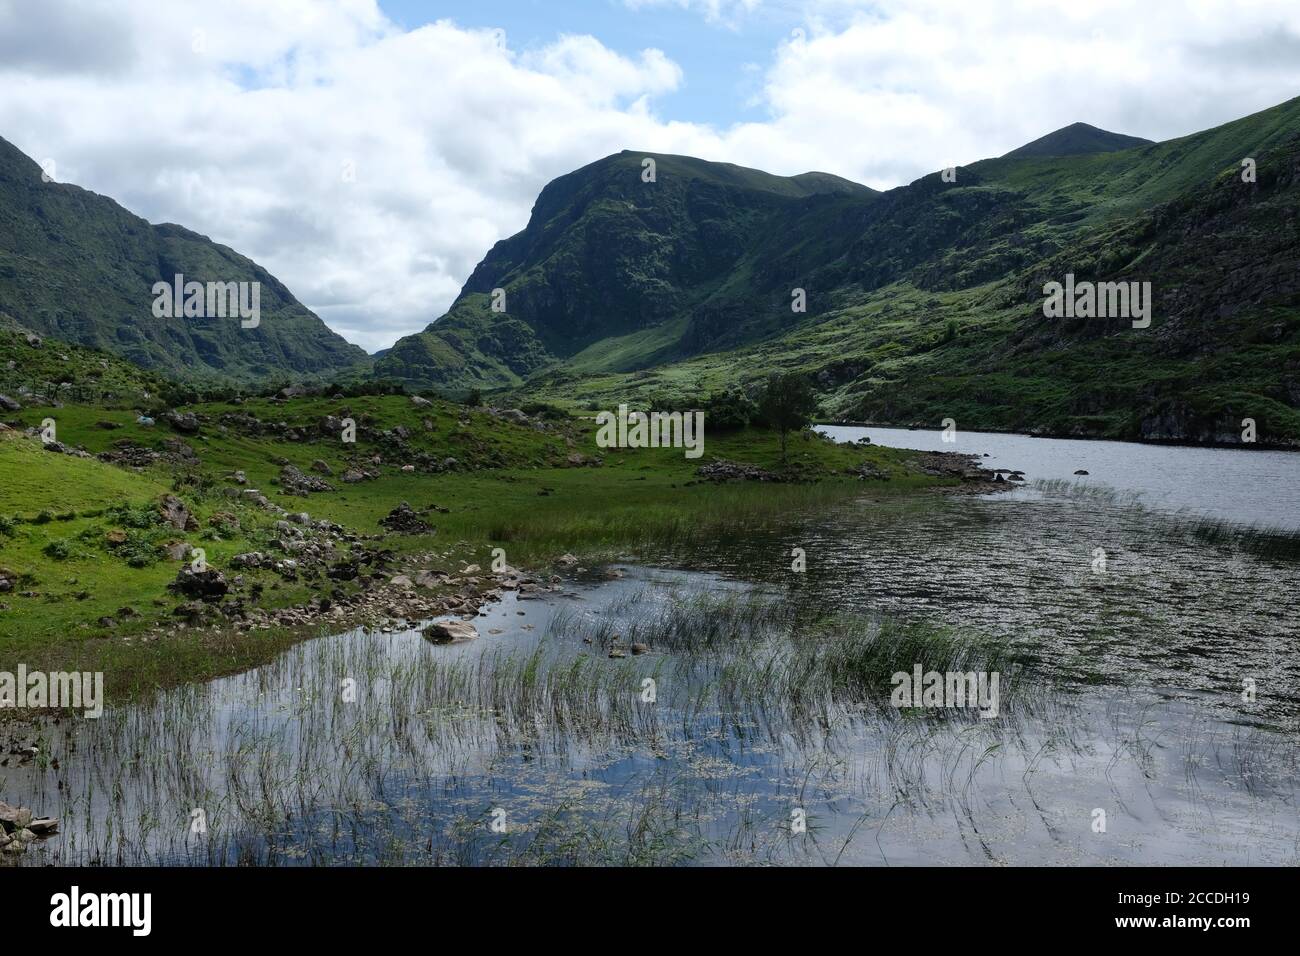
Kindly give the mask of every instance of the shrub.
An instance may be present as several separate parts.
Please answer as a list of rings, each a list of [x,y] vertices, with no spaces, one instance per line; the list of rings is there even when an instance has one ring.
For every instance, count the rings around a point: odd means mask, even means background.
[[[72,544],[66,539],[57,539],[49,541],[43,549],[43,554],[56,560],[65,560],[69,558],[73,555],[74,551]]]

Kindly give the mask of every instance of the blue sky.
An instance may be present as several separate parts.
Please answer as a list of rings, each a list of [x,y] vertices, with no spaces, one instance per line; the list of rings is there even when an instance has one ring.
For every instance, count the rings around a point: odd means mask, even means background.
[[[553,42],[562,34],[590,34],[615,51],[630,57],[649,47],[660,49],[685,71],[681,89],[655,98],[656,111],[673,119],[725,127],[739,121],[763,120],[767,109],[755,100],[776,47],[804,22],[797,5],[769,0],[751,10],[733,9],[710,21],[702,4],[685,6],[673,1],[633,5],[620,0],[578,0],[574,2],[539,0],[380,0],[380,7],[394,21],[409,29],[444,18],[466,28],[503,28],[513,50],[537,49]]]

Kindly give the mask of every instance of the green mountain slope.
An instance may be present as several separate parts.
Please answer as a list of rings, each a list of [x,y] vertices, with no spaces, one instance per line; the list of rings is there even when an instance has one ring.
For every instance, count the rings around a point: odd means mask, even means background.
[[[633,399],[686,403],[709,391],[753,385],[773,369],[801,369],[815,377],[831,415],[888,422],[931,424],[951,416],[968,428],[1022,429],[1039,433],[1230,442],[1246,417],[1257,419],[1262,442],[1300,443],[1300,189],[1300,98],[1202,133],[1154,144],[1076,124],[1006,156],[960,167],[953,183],[936,173],[880,195],[845,187],[811,194],[791,193],[792,181],[675,157],[659,157],[657,183],[640,183],[641,154],[621,153],[555,181],[543,192],[527,230],[497,245],[475,272],[452,311],[423,333],[402,340],[380,364],[385,372],[423,384],[506,386],[547,400],[598,406]],[[1044,318],[1042,287],[1070,273],[1082,280],[1151,282],[1155,311],[1150,329],[1133,329],[1129,320]],[[507,313],[489,311],[491,289],[506,289]],[[807,313],[791,313],[791,289],[806,289]],[[1256,164],[1256,182],[1242,181],[1243,158]]]
[[[422,333],[402,339],[376,363],[376,373],[426,385],[469,386],[514,384],[543,366],[583,353],[584,366],[631,370],[746,341],[791,325],[789,277],[794,259],[820,260],[826,254],[815,239],[799,250],[790,250],[781,239],[814,223],[839,222],[848,230],[852,216],[876,197],[873,190],[824,173],[780,177],[745,168],[684,157],[624,151],[556,180],[543,189],[526,230],[497,244],[475,270],[449,312]],[[504,311],[493,311],[493,289],[504,290]],[[590,350],[606,340],[619,340],[618,347]],[[645,181],[648,160],[654,160],[653,181]]]
[[[25,327],[59,339],[110,351],[143,367],[189,378],[248,380],[290,373],[315,377],[369,364],[365,352],[331,331],[264,268],[228,248],[175,224],[152,225],[104,197],[69,184],[43,181],[41,168],[9,143],[0,138],[0,309]],[[239,318],[154,318],[154,282],[171,282],[178,273],[195,282],[260,282],[260,326],[242,329]]]

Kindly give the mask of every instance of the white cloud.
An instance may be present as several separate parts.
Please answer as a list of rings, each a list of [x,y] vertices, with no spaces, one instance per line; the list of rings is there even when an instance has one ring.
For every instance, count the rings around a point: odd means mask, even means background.
[[[1270,106],[1300,91],[1300,11],[1291,0],[1252,3],[982,2],[809,0],[803,37],[780,44],[767,68],[761,97],[767,118],[721,130],[659,117],[652,103],[683,84],[682,70],[661,50],[621,56],[590,36],[563,36],[544,48],[516,52],[506,31],[468,30],[444,21],[404,33],[369,0],[233,0],[218,7],[195,0],[139,0],[133,3],[0,0],[0,133],[36,159],[55,158],[59,177],[107,194],[152,221],[178,221],[257,259],[346,337],[374,350],[440,315],[492,243],[522,228],[538,192],[549,179],[624,148],[686,153],[792,174],[818,168],[887,188],[946,165],[995,155],[1075,120],[1151,138],[1179,135]],[[704,15],[733,15],[736,4],[704,2]]]

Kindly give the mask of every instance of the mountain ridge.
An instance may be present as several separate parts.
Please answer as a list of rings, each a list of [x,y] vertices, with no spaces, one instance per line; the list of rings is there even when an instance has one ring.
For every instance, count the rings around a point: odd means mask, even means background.
[[[375,370],[421,387],[510,389],[516,395],[592,407],[623,398],[671,403],[698,399],[705,391],[752,387],[769,369],[800,369],[815,377],[831,415],[913,423],[948,405],[974,426],[1109,437],[1225,436],[1231,416],[1266,415],[1275,434],[1300,434],[1300,328],[1291,284],[1218,247],[1215,223],[1244,245],[1267,249],[1267,269],[1281,276],[1300,272],[1295,214],[1300,204],[1290,170],[1300,137],[1300,98],[1208,130],[1156,144],[1098,131],[1106,141],[1061,157],[1012,152],[885,191],[779,195],[790,186],[696,161],[657,161],[657,193],[641,187],[641,154],[625,150],[560,178],[543,190],[526,229],[492,247],[445,316],[395,344]],[[1154,282],[1158,313],[1149,335],[1136,339],[1114,322],[1044,324],[1040,291],[1049,269],[1101,280],[1113,276]],[[1279,369],[1243,369],[1213,356],[1258,347]],[[1255,276],[1261,292],[1247,303],[1231,299],[1234,274]],[[1088,362],[1116,363],[1115,381],[1103,385],[1090,373]],[[1252,154],[1259,162],[1259,183],[1242,182],[1240,160]],[[505,290],[505,311],[489,310],[493,289]],[[806,293],[806,312],[791,312],[791,295]],[[1215,323],[1209,312],[1237,318]]]
[[[1076,122],[1047,134],[1005,154],[1000,158],[1020,158],[1033,156],[1056,157],[1121,151],[1142,146],[1155,145],[1153,140],[1107,131],[1083,122]]]
[[[326,376],[368,367],[366,352],[333,332],[266,269],[233,249],[177,223],[150,224],[112,199],[75,185],[45,180],[41,167],[6,140],[0,137],[0,310],[39,333],[112,352],[142,367],[191,378],[236,381],[262,380],[284,374]],[[172,282],[176,273],[198,282],[260,282],[261,316],[257,328],[243,328],[237,319],[159,319],[152,312],[154,282]]]

